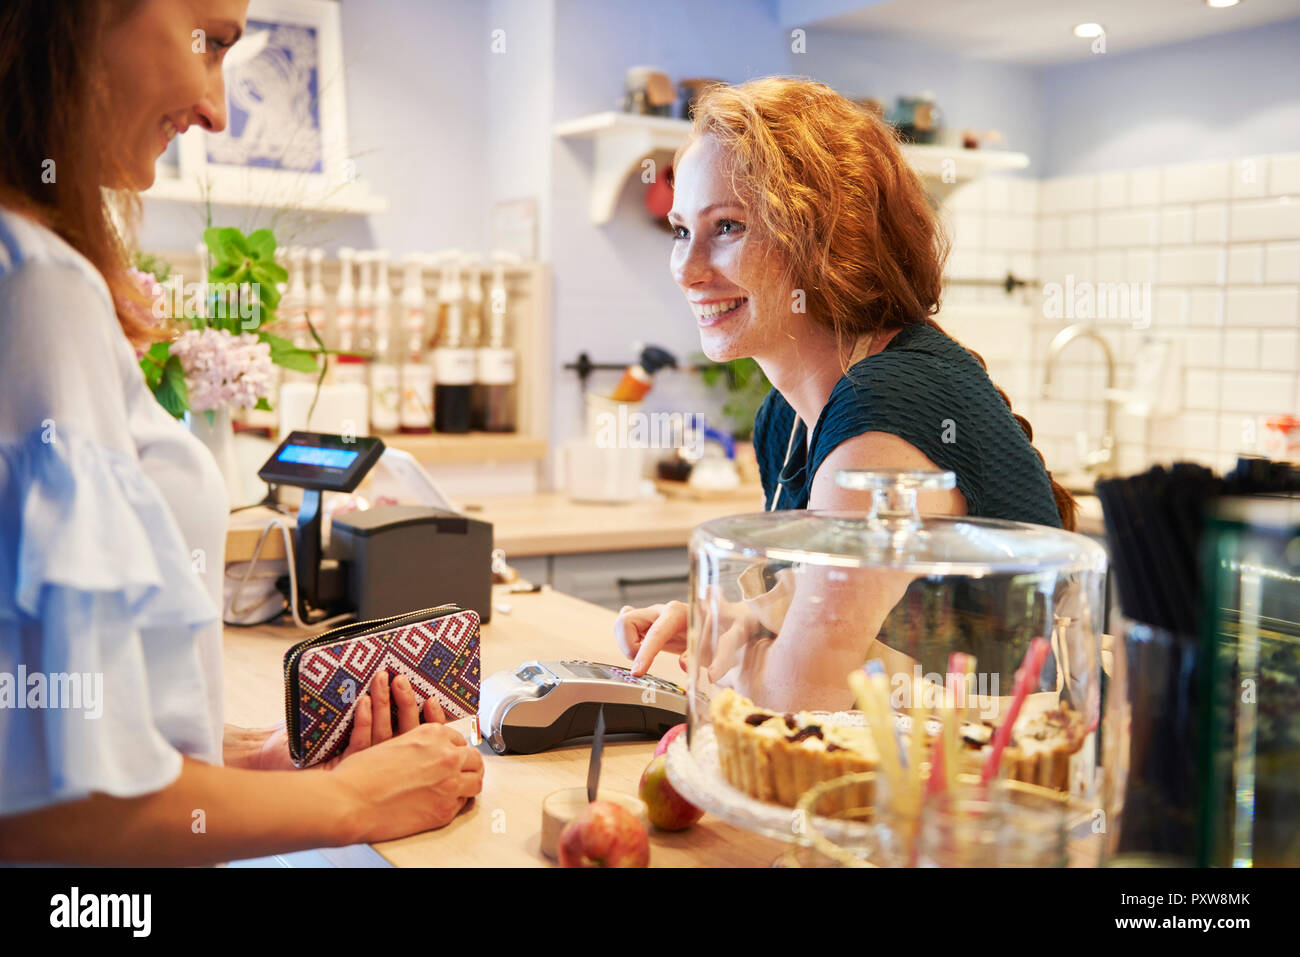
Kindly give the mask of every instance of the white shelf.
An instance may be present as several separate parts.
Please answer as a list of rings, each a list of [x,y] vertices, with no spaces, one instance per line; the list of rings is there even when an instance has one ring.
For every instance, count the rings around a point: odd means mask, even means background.
[[[144,198],[187,203],[201,203],[209,200],[215,205],[248,206],[281,209],[295,209],[336,213],[371,214],[388,212],[388,202],[385,197],[372,193],[367,184],[356,182],[342,184],[327,190],[314,190],[310,188],[287,190],[270,189],[230,182],[213,183],[206,191],[195,177],[170,179],[158,178],[152,187],[142,194]]]
[[[558,124],[552,129],[556,138],[582,138],[595,140],[595,152],[590,204],[590,218],[598,225],[607,223],[612,216],[627,178],[639,169],[642,161],[656,153],[673,152],[684,142],[691,128],[690,120],[639,115],[610,111],[582,117]],[[957,186],[993,172],[1023,169],[1029,165],[1029,157],[1022,153],[909,144],[902,147],[904,155],[923,179],[928,190],[940,202]]]

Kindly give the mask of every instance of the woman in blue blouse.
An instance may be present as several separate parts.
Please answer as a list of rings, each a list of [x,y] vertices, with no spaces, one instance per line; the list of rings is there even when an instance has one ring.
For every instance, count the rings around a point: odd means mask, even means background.
[[[283,733],[226,727],[222,718],[220,600],[227,504],[217,467],[201,444],[161,409],[144,383],[132,346],[146,335],[133,316],[123,254],[102,199],[103,188],[136,191],[152,184],[155,162],[173,135],[196,123],[215,131],[226,125],[221,60],[243,31],[247,0],[8,0],[0,9],[0,115],[5,147],[0,153],[0,589],[0,860],[134,865],[206,863],[314,847],[390,839],[446,824],[481,787],[483,759],[443,721],[435,703],[421,716],[407,680],[376,680],[361,704],[348,751],[330,770],[291,771]],[[78,682],[76,707],[52,707],[51,691]]]
[[[938,309],[945,249],[941,233],[923,188],[885,125],[820,83],[774,78],[709,90],[697,104],[693,134],[675,160],[672,270],[696,317],[704,352],[715,361],[754,357],[775,386],[756,416],[754,442],[768,509],[866,509],[868,493],[839,488],[834,477],[842,469],[892,468],[953,471],[956,489],[920,494],[922,512],[1000,518],[1074,529],[1075,502],[1048,475],[1025,420],[1013,414],[1007,396],[990,381],[981,360],[943,333],[931,317]],[[794,596],[780,636],[748,645],[744,692],[769,707],[796,706],[815,685],[826,701],[844,692],[844,674],[861,664],[876,630],[907,586],[902,579],[877,595],[840,596],[856,605],[840,617],[860,623],[863,640],[814,642],[805,637],[825,632],[825,610]],[[614,632],[637,674],[644,673],[658,652],[685,650],[686,608],[676,602],[641,609],[623,608]]]

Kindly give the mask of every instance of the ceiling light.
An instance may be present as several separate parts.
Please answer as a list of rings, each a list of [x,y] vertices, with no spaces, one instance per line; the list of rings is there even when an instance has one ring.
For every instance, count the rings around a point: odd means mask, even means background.
[[[1238,5],[1241,0],[1206,0],[1207,5],[1212,8],[1227,8]]]
[[[1079,23],[1073,28],[1073,32],[1076,37],[1088,39],[1097,37],[1104,34],[1104,29],[1101,24],[1093,22]]]

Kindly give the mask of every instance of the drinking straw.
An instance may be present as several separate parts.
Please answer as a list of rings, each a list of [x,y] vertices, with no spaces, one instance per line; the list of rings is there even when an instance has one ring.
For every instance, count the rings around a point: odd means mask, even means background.
[[[892,794],[901,797],[903,784],[898,741],[890,720],[887,691],[887,680],[881,663],[873,658],[860,670],[856,670],[850,674],[849,681],[859,706],[867,715],[868,727],[880,756]]]
[[[1050,648],[1049,643],[1040,635],[1031,641],[1021,666],[1016,673],[1013,697],[1008,712],[995,731],[992,748],[982,770],[980,784],[986,787],[997,774],[1003,752],[1011,737],[1012,729],[1031,687],[1036,686]]]
[[[912,723],[908,754],[908,786],[916,803],[919,807],[922,784],[921,765],[924,756],[927,713],[923,707],[912,709]],[[935,772],[932,766],[931,775]]]
[[[965,670],[964,658],[972,657],[955,651],[950,656],[945,681],[945,695],[940,710],[942,725],[941,734],[935,743],[930,776],[927,788],[927,796],[936,795],[952,788],[959,772],[958,763],[958,724],[956,704],[956,687],[958,675]]]

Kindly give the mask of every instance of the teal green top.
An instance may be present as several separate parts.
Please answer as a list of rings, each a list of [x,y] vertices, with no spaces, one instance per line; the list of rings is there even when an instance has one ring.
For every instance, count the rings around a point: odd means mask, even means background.
[[[915,324],[899,331],[883,350],[854,364],[835,386],[807,443],[804,423],[798,425],[788,464],[784,460],[796,414],[786,399],[774,388],[760,407],[755,420],[754,442],[766,503],[770,507],[778,482],[783,483],[777,509],[807,508],[812,479],[824,459],[843,441],[867,432],[890,432],[916,447],[940,468],[954,472],[969,515],[1062,527],[1047,472],[1026,435],[982,367],[967,350],[944,333],[928,325]]]

